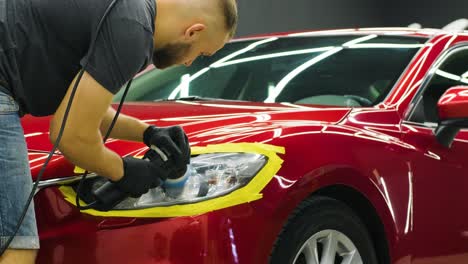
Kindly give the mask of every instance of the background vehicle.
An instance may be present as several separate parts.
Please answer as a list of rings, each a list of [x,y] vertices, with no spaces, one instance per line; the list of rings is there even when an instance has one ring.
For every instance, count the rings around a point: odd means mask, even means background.
[[[256,37],[233,41],[215,56],[198,60],[190,68],[174,67],[163,71],[151,69],[139,76],[134,83],[124,112],[160,126],[179,124],[183,126],[195,151],[192,161],[193,177],[181,196],[172,198],[159,189],[137,200],[127,200],[113,212],[80,212],[63,197],[72,197],[77,184],[73,166],[58,153],[51,163],[35,199],[41,239],[40,263],[404,263],[467,263],[468,206],[463,201],[468,185],[466,158],[468,153],[468,133],[463,129],[468,113],[454,110],[466,109],[468,87],[449,88],[468,84],[468,34],[424,29],[386,28],[310,32]],[[50,146],[48,139],[48,119],[25,117],[23,123],[29,148],[32,174],[36,175]],[[107,146],[122,155],[141,155],[146,149],[143,144],[111,140]],[[82,199],[87,201],[91,191],[104,181],[98,177],[92,177],[86,181]],[[260,186],[260,194],[239,192],[253,185]]]

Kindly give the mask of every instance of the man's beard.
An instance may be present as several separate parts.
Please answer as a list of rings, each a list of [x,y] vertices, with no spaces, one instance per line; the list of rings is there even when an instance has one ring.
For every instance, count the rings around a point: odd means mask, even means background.
[[[191,44],[181,43],[173,43],[165,46],[159,49],[156,49],[153,53],[153,63],[157,68],[162,69],[169,67],[182,62],[183,58],[188,54],[191,48]]]

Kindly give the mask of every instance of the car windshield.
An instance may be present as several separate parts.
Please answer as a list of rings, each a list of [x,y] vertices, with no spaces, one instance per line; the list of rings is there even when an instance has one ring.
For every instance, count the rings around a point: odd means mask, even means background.
[[[343,106],[354,107],[375,105],[384,99],[418,50],[423,47],[427,39],[423,38],[400,36],[356,35],[344,35],[342,36],[313,36],[275,37],[243,41],[236,41],[229,43],[214,56],[198,58],[190,67],[176,66],[163,70],[153,69],[136,78],[127,97],[127,101],[190,100],[211,100],[220,99],[272,103],[279,102],[286,103]],[[117,102],[121,97],[122,91],[114,98]]]

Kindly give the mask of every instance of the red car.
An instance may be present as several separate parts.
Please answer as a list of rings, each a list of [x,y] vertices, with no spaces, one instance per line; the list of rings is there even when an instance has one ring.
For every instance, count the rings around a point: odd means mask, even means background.
[[[135,79],[122,112],[159,126],[181,125],[188,135],[193,150],[187,183],[179,189],[159,187],[136,199],[127,199],[110,211],[87,210],[80,212],[74,204],[78,190],[83,204],[92,203],[94,190],[107,181],[93,173],[78,187],[81,172],[57,153],[48,167],[35,198],[37,218],[41,241],[38,263],[140,263],[214,263],[333,264],[337,263],[396,264],[468,263],[468,129],[468,71],[468,33],[421,29],[391,28],[374,28],[281,34],[234,40],[214,56],[201,58],[190,67],[174,67],[164,70],[150,69]],[[29,151],[32,174],[36,176],[51,146],[48,139],[48,118],[24,117],[23,123]],[[144,144],[111,140],[106,145],[121,155],[142,155],[146,150]]]

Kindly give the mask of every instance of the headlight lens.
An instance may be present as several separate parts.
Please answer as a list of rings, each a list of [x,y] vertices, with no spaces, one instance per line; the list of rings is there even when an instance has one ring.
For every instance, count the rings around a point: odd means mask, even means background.
[[[181,204],[193,203],[225,195],[248,184],[252,178],[256,175],[267,162],[267,157],[259,154],[245,153],[216,153],[212,154],[202,154],[192,158],[186,174],[187,179],[184,184],[175,187],[167,186],[163,186],[152,189],[147,193],[138,198],[128,198],[115,207],[114,210],[124,210]],[[100,184],[95,184],[93,189],[98,187]]]

